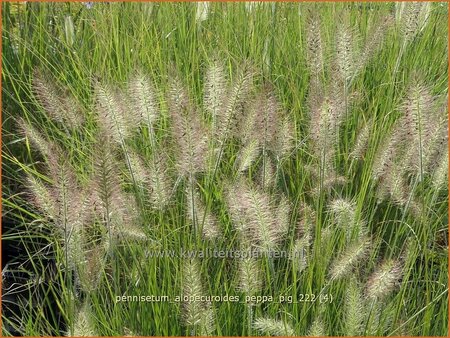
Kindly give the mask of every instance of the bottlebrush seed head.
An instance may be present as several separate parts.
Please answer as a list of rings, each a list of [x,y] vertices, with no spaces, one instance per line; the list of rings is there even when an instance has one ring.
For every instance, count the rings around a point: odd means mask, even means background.
[[[366,315],[365,310],[364,301],[360,287],[355,277],[352,277],[348,283],[345,301],[345,334],[349,336],[356,336],[361,335],[364,328],[364,319]]]
[[[313,77],[319,77],[323,69],[323,51],[321,34],[319,14],[313,11],[309,11],[309,14],[307,22],[307,59],[308,67]]]
[[[319,317],[314,320],[309,329],[308,334],[309,337],[321,337],[326,336],[326,331],[323,320],[322,321],[321,317]]]
[[[365,257],[368,252],[370,245],[369,239],[364,238],[352,244],[341,254],[331,263],[329,274],[330,278],[334,280],[341,278],[347,275],[352,271],[353,267],[361,261]]]
[[[160,112],[158,104],[158,98],[156,90],[150,78],[142,70],[138,70],[128,81],[128,94],[130,102],[130,114],[136,115],[133,117],[137,123],[141,123],[148,126],[151,129],[160,116]]]
[[[166,156],[162,154],[157,151],[153,156],[155,157],[150,162],[149,167],[147,171],[147,176],[148,186],[150,197],[150,202],[151,206],[157,210],[162,210],[166,208],[169,204],[171,199],[171,193],[173,184],[170,176],[169,175],[168,160]]]
[[[248,143],[240,150],[236,160],[237,168],[238,171],[241,172],[248,170],[253,163],[258,157],[260,153],[261,149],[258,141],[256,140],[252,140]]]
[[[449,158],[448,153],[448,146],[444,148],[446,149],[442,154],[437,167],[433,174],[432,178],[432,182],[433,186],[436,190],[439,190],[448,187],[448,162]]]
[[[57,85],[55,79],[52,79],[39,70],[35,70],[33,75],[32,86],[33,91],[39,102],[45,110],[49,117],[58,122],[64,124],[70,128],[77,128],[81,126],[84,121],[84,117],[82,113],[81,105],[73,95],[66,90],[65,91]]]
[[[94,89],[95,97],[95,108],[98,115],[97,117],[97,121],[102,133],[103,134],[118,144],[124,144],[125,140],[131,135],[132,129],[136,127],[136,122],[132,115],[127,113],[127,100],[119,90],[109,85],[103,84],[97,82]]]
[[[358,133],[354,147],[351,153],[350,152],[350,157],[357,160],[365,158],[364,157],[364,156],[369,144],[371,133],[371,128],[373,127],[373,123],[371,120],[367,122],[363,126]]]
[[[411,42],[418,33],[424,29],[426,24],[428,20],[431,9],[431,3],[413,2],[407,2],[403,4],[398,3],[397,18],[398,22],[399,20],[401,32],[405,43]]]
[[[264,187],[265,190],[269,190],[275,187],[277,175],[276,174],[276,169],[271,158],[270,157],[266,157],[265,161],[265,165],[260,167],[259,172],[259,185],[263,187]]]
[[[50,219],[57,219],[58,215],[58,211],[57,200],[55,195],[53,191],[39,180],[33,176],[28,175],[27,180],[27,188],[30,194],[30,199],[33,205],[38,208],[43,212],[44,216]]]
[[[203,98],[205,110],[211,115],[214,133],[216,136],[219,130],[216,130],[218,121],[221,117],[219,115],[223,113],[227,91],[227,79],[223,63],[216,57],[208,67],[206,72],[206,76],[204,90],[204,98]]]
[[[197,297],[205,295],[201,281],[200,266],[200,261],[193,259],[191,259],[184,262],[182,271],[183,275],[182,286],[183,284],[183,296],[189,299],[193,299],[192,301],[188,300],[183,302],[183,317],[184,321],[187,326],[197,327],[202,334],[210,336],[215,329],[214,314],[211,304],[194,300]]]
[[[84,260],[78,267],[78,276],[82,290],[87,293],[95,291],[98,287],[101,276],[104,269],[106,250],[105,246],[101,244],[96,244],[93,248],[83,253]]]
[[[369,299],[379,300],[384,298],[388,296],[395,288],[398,285],[403,273],[403,267],[400,261],[392,260],[387,260],[381,264],[369,278],[366,287],[366,294]]]
[[[18,122],[19,131],[23,136],[27,138],[31,145],[37,149],[42,155],[48,158],[54,153],[55,149],[55,145],[45,138],[40,131],[30,124],[23,119],[19,119]]]
[[[295,266],[298,273],[302,272],[308,265],[309,253],[311,237],[309,236],[303,236],[302,238],[295,240],[294,244],[290,253],[290,258],[293,262],[294,267]]]
[[[253,327],[262,334],[267,334],[273,336],[295,336],[295,332],[291,326],[287,323],[285,321],[277,320],[269,318],[256,318],[253,324]]]
[[[73,322],[73,334],[72,336],[70,329],[65,336],[82,337],[91,337],[99,335],[96,331],[93,321],[91,311],[89,306],[86,301],[80,309],[79,309]]]
[[[171,127],[172,138],[175,145],[174,151],[176,156],[176,167],[181,177],[189,177],[207,169],[207,157],[209,153],[209,138],[210,132],[206,127],[204,121],[196,108],[191,101],[189,97],[185,86],[178,77],[174,76],[171,80],[169,98],[169,110],[172,124]]]
[[[263,275],[258,260],[252,257],[246,257],[239,260],[239,284],[238,289],[246,295],[252,295],[256,294],[261,291],[262,287],[262,281]]]
[[[195,19],[196,17],[196,22],[200,23],[208,19],[210,2],[205,1],[199,1],[201,2],[196,2],[196,12]]]

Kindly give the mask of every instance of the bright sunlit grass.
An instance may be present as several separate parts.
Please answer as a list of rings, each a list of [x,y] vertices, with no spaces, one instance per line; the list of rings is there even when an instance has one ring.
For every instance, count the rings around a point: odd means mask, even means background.
[[[3,334],[91,336],[136,335],[145,336],[221,335],[446,336],[448,331],[448,149],[447,113],[448,7],[446,3],[35,3],[2,3],[2,171],[3,245],[9,259],[3,267]]]

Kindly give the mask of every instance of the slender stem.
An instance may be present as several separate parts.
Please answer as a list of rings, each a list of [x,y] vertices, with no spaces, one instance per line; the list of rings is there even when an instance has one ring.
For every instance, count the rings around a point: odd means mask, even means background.
[[[189,181],[191,197],[191,206],[192,214],[193,230],[194,238],[197,238],[197,236],[199,232],[197,219],[196,215],[194,195],[194,186],[195,182],[192,176],[192,173],[190,173]]]
[[[248,330],[247,335],[250,336],[252,335],[252,331],[253,317],[253,309],[252,307],[253,305],[249,303],[247,306],[247,324]]]
[[[398,69],[400,65],[401,60],[406,47],[406,41],[404,40],[401,46],[396,62],[393,72],[393,79],[395,84],[396,74],[397,76]]]

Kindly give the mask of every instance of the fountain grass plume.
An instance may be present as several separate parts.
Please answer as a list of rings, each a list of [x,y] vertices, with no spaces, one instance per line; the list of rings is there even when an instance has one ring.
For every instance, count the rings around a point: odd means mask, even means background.
[[[227,195],[228,205],[234,225],[238,230],[244,234],[243,236],[250,238],[252,243],[265,251],[273,250],[282,239],[286,231],[286,224],[280,224],[276,216],[276,208],[275,203],[271,196],[262,190],[251,185],[243,180],[241,180],[227,188]]]
[[[373,121],[371,118],[369,121],[365,122],[361,129],[359,131],[357,135],[355,143],[353,147],[353,149],[349,155],[352,158],[356,160],[360,160],[364,159],[366,151],[368,149],[372,132],[373,125]]]
[[[80,127],[84,121],[81,105],[71,93],[58,85],[56,80],[52,78],[41,70],[35,69],[33,75],[32,86],[33,92],[41,105],[50,118],[72,129]]]
[[[128,92],[130,109],[130,113],[135,115],[134,120],[140,122],[149,127],[149,132],[153,134],[154,125],[160,117],[160,111],[158,101],[158,94],[150,78],[142,70],[138,70],[135,74],[131,76],[127,83],[128,87]],[[152,134],[151,137],[155,137]]]
[[[173,76],[170,81],[169,104],[169,111],[171,119],[171,131],[174,144],[176,144],[174,151],[176,154],[176,167],[181,177],[192,177],[197,173],[205,171],[207,167],[206,157],[209,151],[208,146],[209,133],[205,123],[202,118],[197,109],[193,104],[188,94],[186,87],[181,81],[178,76]]]
[[[18,128],[21,135],[23,135],[33,148],[34,146],[44,157],[49,158],[55,151],[55,145],[44,136],[41,131],[28,122],[21,118],[20,117],[17,121]]]
[[[260,263],[256,258],[252,257],[246,257],[239,260],[239,265],[238,280],[239,278],[238,286],[238,290],[247,295],[255,295],[259,293],[262,289],[263,283],[263,274],[261,270]]]
[[[324,67],[323,52],[319,14],[312,10],[308,12],[306,37],[307,53],[307,59],[308,67],[310,71],[313,81],[318,82]]]
[[[398,286],[403,274],[403,266],[401,261],[393,260],[389,259],[380,264],[377,268],[372,274],[369,278],[366,285],[366,295],[369,299],[378,301],[385,298]]]
[[[194,299],[205,294],[201,279],[200,262],[194,258],[183,262],[183,277],[182,281],[183,291],[183,296],[190,300],[183,302],[183,319],[185,324],[190,330],[191,335],[196,333],[200,335],[211,335],[215,330],[215,324],[214,313],[211,304]]]
[[[353,243],[347,248],[331,263],[329,272],[329,276],[331,280],[336,280],[344,277],[350,274],[355,266],[365,258],[369,250],[371,243],[368,238],[362,238]]]
[[[87,302],[84,302],[78,310],[76,316],[74,320],[72,329],[67,332],[66,336],[81,337],[92,337],[97,335],[97,331],[94,324],[92,314],[90,307]]]
[[[253,327],[261,333],[266,334],[273,336],[295,336],[295,332],[291,326],[287,323],[285,321],[277,320],[270,318],[265,318],[261,317],[254,320]]]
[[[125,140],[131,136],[133,127],[134,129],[138,122],[132,114],[127,114],[128,106],[128,102],[123,92],[118,89],[108,84],[103,84],[97,81],[94,85],[95,107],[97,114],[97,122],[103,134],[110,139],[119,145],[124,146]]]
[[[171,200],[172,191],[173,183],[169,172],[168,159],[166,155],[159,151],[157,151],[152,155],[153,159],[150,163],[147,172],[147,178],[149,194],[150,196],[149,200],[151,206],[157,210],[164,210],[169,204]]]
[[[227,89],[223,107],[217,116],[216,131],[216,136],[221,145],[225,140],[231,136],[236,127],[236,118],[242,111],[243,104],[248,98],[253,86],[253,82],[254,72],[249,62],[244,62],[239,69],[233,80]]]
[[[366,312],[364,300],[360,287],[355,277],[353,276],[348,284],[346,293],[345,302],[345,318],[344,322],[345,330],[345,335],[350,336],[357,336],[361,335],[364,328],[364,320],[366,316]]]
[[[310,327],[308,331],[308,336],[311,337],[321,337],[326,336],[326,329],[323,322],[322,318],[318,317],[319,318],[315,318]]]
[[[216,55],[207,68],[205,78],[203,102],[204,108],[211,116],[214,133],[215,135],[219,135],[218,124],[218,119],[220,119],[220,115],[225,107],[228,88],[228,81],[223,63]]]

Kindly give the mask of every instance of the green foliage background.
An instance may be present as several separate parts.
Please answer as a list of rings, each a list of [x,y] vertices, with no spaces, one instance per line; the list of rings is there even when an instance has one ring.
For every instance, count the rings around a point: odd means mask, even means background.
[[[79,3],[2,3],[2,195],[3,216],[26,226],[26,230],[3,232],[3,241],[20,241],[28,250],[27,267],[30,279],[37,278],[50,270],[38,251],[42,242],[54,243],[47,226],[39,221],[38,211],[31,208],[23,188],[25,173],[41,176],[41,159],[17,131],[16,120],[19,116],[37,126],[66,149],[80,179],[86,178],[90,167],[88,152],[89,138],[94,131],[94,112],[88,111],[85,136],[69,137],[40,109],[31,93],[31,78],[34,69],[38,68],[58,79],[87,107],[92,107],[92,77],[121,85],[137,67],[149,74],[162,91],[167,90],[169,73],[176,71],[187,85],[197,104],[202,105],[204,72],[213,57],[219,54],[231,76],[242,60],[249,60],[265,81],[272,83],[283,107],[294,119],[298,143],[306,142],[308,114],[306,101],[309,85],[305,46],[305,21],[309,10],[318,11],[321,19],[324,44],[327,54],[331,54],[337,19],[343,10],[349,10],[351,23],[365,36],[368,27],[382,15],[395,11],[395,3],[326,3],[310,4],[286,3],[258,6],[252,11],[247,11],[244,3],[213,3],[207,20],[199,23],[195,19],[195,3],[95,3],[91,9]],[[426,181],[422,187],[421,201],[431,208],[427,218],[418,219],[390,203],[377,204],[371,179],[371,161],[353,162],[347,156],[362,125],[371,117],[375,120],[373,146],[378,144],[399,116],[398,107],[413,75],[419,73],[435,93],[446,93],[448,84],[448,4],[435,2],[428,24],[403,53],[397,75],[393,71],[401,48],[397,29],[391,30],[380,52],[354,81],[353,88],[364,98],[351,111],[343,129],[345,134],[336,161],[340,172],[350,180],[334,195],[356,200],[357,212],[366,220],[375,243],[369,262],[363,267],[367,272],[373,270],[380,260],[399,256],[407,239],[413,238],[402,287],[388,300],[382,312],[382,321],[394,323],[389,331],[378,331],[377,334],[443,336],[448,334],[448,260],[447,237],[448,215],[447,190],[436,193],[427,188]],[[189,335],[181,321],[179,303],[115,304],[112,287],[105,276],[105,284],[91,299],[94,322],[99,335],[124,335],[130,330],[138,335]],[[118,265],[123,277],[116,286],[121,293],[136,294],[176,295],[181,293],[179,260],[172,258],[143,258],[148,247],[131,243],[118,252]],[[328,289],[335,300],[332,304],[306,303],[280,304],[276,302],[255,307],[255,315],[280,319],[290,323],[300,335],[305,335],[316,318],[321,317],[329,335],[346,335],[342,308],[348,289],[345,281],[338,281]],[[51,279],[37,285],[33,297],[20,304],[24,311],[21,330],[27,335],[64,334],[63,328],[53,326],[60,313],[69,323],[73,318],[72,310],[65,305],[71,296],[64,286],[62,273],[56,271]],[[313,261],[294,284],[292,272],[279,261],[277,273],[262,293],[277,295],[282,294],[318,293],[326,283],[327,265],[317,249]],[[160,239],[164,248],[189,248],[195,245],[182,230],[185,225],[181,211],[176,208],[165,214],[149,214],[144,225],[151,238]],[[312,161],[306,147],[300,147],[283,169],[284,178],[279,186],[295,204],[310,200],[306,193],[316,184],[305,168]],[[237,294],[232,266],[226,260],[209,259],[202,261],[201,270],[210,294]],[[218,335],[247,335],[252,333],[247,325],[245,304],[214,303]],[[331,221],[324,195],[312,202],[318,215],[318,224],[323,227]],[[45,313],[33,305],[47,302],[55,294],[60,301],[54,314]],[[231,225],[224,206],[218,205],[217,214],[223,227],[230,230]],[[326,245],[332,257],[343,248],[343,240],[336,238]],[[214,185],[206,194],[210,198],[222,199],[222,187]],[[67,34],[66,16],[73,19],[74,35]],[[219,242],[217,246],[223,249],[234,247],[232,240]],[[226,176],[232,167],[232,162],[225,164],[220,175]],[[158,136],[166,132],[168,120],[164,118]],[[56,244],[53,252],[57,261],[62,256]],[[167,104],[162,96],[163,116],[167,116]],[[175,197],[183,209],[183,195]],[[136,148],[142,147],[141,140],[134,140]],[[15,322],[13,318],[3,318],[4,323]]]

